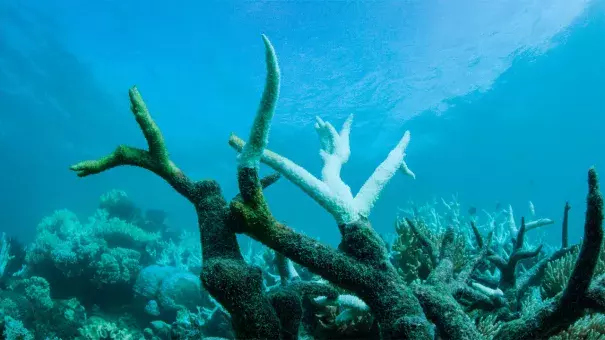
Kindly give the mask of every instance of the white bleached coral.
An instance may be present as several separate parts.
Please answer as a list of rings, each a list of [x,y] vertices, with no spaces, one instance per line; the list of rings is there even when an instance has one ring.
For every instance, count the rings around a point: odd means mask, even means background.
[[[317,117],[316,129],[320,138],[320,155],[324,164],[321,179],[319,179],[294,162],[272,151],[265,149],[260,160],[287,178],[310,196],[330,213],[331,213],[339,224],[345,224],[353,222],[362,217],[368,217],[382,190],[398,170],[414,178],[415,174],[410,170],[404,160],[405,152],[410,140],[410,132],[406,131],[400,141],[362,186],[357,195],[353,196],[350,188],[342,179],[340,175],[342,166],[349,160],[350,152],[349,136],[353,117],[352,114],[344,123],[340,133],[329,123]],[[232,135],[230,144],[237,149],[242,149],[243,141]],[[262,125],[257,127],[262,129]]]

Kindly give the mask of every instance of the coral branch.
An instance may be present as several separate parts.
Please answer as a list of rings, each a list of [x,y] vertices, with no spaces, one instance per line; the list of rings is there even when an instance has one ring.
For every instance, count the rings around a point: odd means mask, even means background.
[[[454,279],[453,254],[451,250],[442,251],[438,265],[431,273],[425,283],[413,285],[414,294],[419,300],[427,316],[436,326],[440,337],[450,339],[478,339],[480,336],[474,324],[456,299],[461,298],[468,300],[473,304],[481,303],[490,305],[500,296],[490,296],[485,292],[468,286],[471,274],[485,257],[491,245],[492,233],[489,234],[488,241],[477,255],[467,263],[456,279]],[[448,228],[442,242],[442,248],[450,249],[453,245],[454,233],[453,228]]]
[[[248,142],[240,154],[239,166],[244,167],[258,167],[263,151],[267,147],[271,120],[274,114],[276,104],[279,96],[280,72],[275,52],[273,47],[267,37],[263,34],[262,38],[265,45],[266,55],[266,63],[267,73],[265,86],[260,105],[254,121]]]
[[[410,134],[407,130],[404,135],[395,148],[389,153],[387,157],[376,169],[364,184],[354,199],[354,204],[359,215],[367,217],[385,186],[399,169],[403,169],[409,176],[416,177],[409,169],[406,163],[404,162],[405,152],[410,140]]]
[[[536,220],[532,221],[526,223],[526,231],[528,231],[553,224],[554,224],[554,221],[550,219],[546,218]]]
[[[416,222],[406,217],[406,223],[418,238],[421,245],[425,250],[428,254],[433,265],[433,266],[437,266],[439,259],[440,254],[438,248],[430,239],[427,234],[426,236],[417,226]]]
[[[314,298],[321,296],[330,299],[338,299],[338,293],[335,289],[328,285],[312,281],[308,282],[296,281],[278,287],[267,294],[270,301],[280,320],[281,331],[281,335],[280,339],[286,340],[291,339],[298,339],[299,332],[304,319],[304,314],[303,305],[305,301],[310,302]]]
[[[561,258],[575,249],[577,247],[568,247],[557,250],[549,256],[545,257],[539,261],[526,271],[517,278],[516,283],[516,297],[517,299],[521,297],[528,291],[530,287],[535,285],[539,285],[544,276],[544,273],[548,264]]]
[[[257,191],[253,201],[249,202],[232,201],[231,206],[232,213],[237,217],[237,224],[243,232],[334,284],[355,293],[369,305],[381,325],[381,329],[384,339],[399,338],[426,338],[429,331],[421,309],[417,302],[389,262],[383,240],[366,225],[350,225],[344,226],[347,230],[339,251],[324,245],[309,237],[298,233],[276,221],[271,215],[261,192]],[[248,178],[240,179],[240,192],[249,189],[241,186],[256,182],[258,174],[254,168],[240,169],[239,176]]]
[[[421,285],[416,285],[413,287],[415,295],[420,301],[426,314],[429,319],[434,322],[439,332],[439,337],[434,337],[436,338],[473,340],[482,338],[481,337],[474,324],[470,318],[452,296],[445,291],[436,287]]]
[[[566,202],[564,209],[564,213],[562,225],[562,248],[567,248],[568,246],[568,231],[569,215],[569,211],[571,208],[569,202]]]
[[[292,282],[300,280],[300,277],[294,266],[293,262],[281,254],[277,252],[275,253],[277,268],[282,286],[284,286]]]
[[[129,96],[131,104],[131,110],[147,142],[150,155],[161,164],[165,167],[170,165],[168,153],[163,137],[159,128],[151,117],[146,105],[136,87],[133,87],[129,92]]]
[[[483,248],[483,244],[484,244],[483,238],[478,229],[475,222],[471,220],[470,225],[471,227],[478,247],[481,248]]]
[[[340,208],[344,203],[339,200],[332,197],[329,187],[323,182],[315,177],[306,170],[290,160],[272,151],[265,149],[261,157],[261,161],[282,175],[300,188],[308,195],[321,205],[325,209],[333,215],[338,214]],[[240,138],[232,134],[229,140],[229,144],[237,151],[242,151],[246,143]]]
[[[521,318],[507,323],[502,326],[496,335],[496,339],[535,339],[536,337],[545,338],[567,327],[583,316],[587,308],[600,308],[600,302],[605,301],[604,291],[600,290],[603,279],[598,279],[592,282],[596,265],[603,241],[603,199],[599,190],[597,173],[592,167],[588,174],[589,193],[587,199],[587,208],[584,229],[584,239],[581,249],[570,278],[563,292],[547,302],[538,310]]]
[[[601,313],[605,313],[605,274],[594,280],[589,289],[586,295],[586,303],[588,308],[592,309]]]
[[[515,287],[516,283],[516,269],[519,261],[537,256],[540,252],[542,248],[542,244],[533,250],[524,249],[524,241],[526,230],[525,218],[522,218],[522,224],[520,229],[518,230],[517,237],[514,241],[512,253],[507,260],[497,255],[492,255],[487,258],[501,271],[501,277],[499,287],[504,290]]]
[[[599,253],[603,242],[603,230],[602,226],[603,220],[603,198],[599,190],[598,177],[595,169],[591,168],[588,176],[589,192],[587,200],[587,208],[585,222],[584,235],[581,249],[574,269],[561,299],[561,303],[565,306],[577,303],[585,294],[591,282],[598,259]]]
[[[124,145],[118,146],[113,152],[106,156],[96,160],[91,160],[83,161],[71,166],[70,170],[75,171],[79,177],[85,177],[91,175],[98,174],[113,168],[126,165],[139,167],[149,170],[161,177],[180,193],[191,201],[195,197],[194,183],[188,179],[178,167],[169,159],[169,155],[162,135],[160,130],[152,118],[141,96],[136,87],[132,87],[129,91],[129,97],[131,104],[130,108],[147,142],[149,150],[144,150]]]

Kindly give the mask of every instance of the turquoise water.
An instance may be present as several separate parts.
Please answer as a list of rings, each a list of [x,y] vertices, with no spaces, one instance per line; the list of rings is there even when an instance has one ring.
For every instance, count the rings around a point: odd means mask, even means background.
[[[113,188],[125,191],[142,208],[166,210],[171,227],[197,232],[195,213],[184,199],[154,175],[140,169],[122,168],[81,180],[67,169],[74,162],[104,155],[121,143],[144,147],[145,142],[129,111],[127,89],[136,83],[163,133],[174,161],[193,178],[217,178],[228,198],[237,194],[236,156],[226,143],[231,132],[247,136],[263,89],[265,70],[261,34],[266,34],[274,45],[282,72],[282,88],[268,146],[318,175],[322,171],[313,123],[316,115],[339,127],[350,112],[355,114],[351,137],[352,159],[344,166],[343,177],[355,192],[407,129],[412,136],[406,159],[417,179],[397,175],[384,191],[370,218],[380,233],[392,233],[396,217],[412,201],[420,204],[456,194],[464,212],[474,206],[479,212],[512,205],[518,217],[527,213],[530,200],[539,216],[553,218],[555,225],[530,236],[558,247],[564,202],[572,203],[570,237],[573,243],[581,240],[585,206],[586,172],[590,166],[605,170],[603,127],[605,63],[605,4],[601,1],[560,0],[493,2],[464,0],[455,4],[444,1],[221,1],[175,3],[140,1],[53,2],[0,0],[0,230],[27,243],[34,239],[37,222],[55,210],[66,208],[86,217],[97,208],[99,196]],[[331,216],[290,182],[283,180],[266,192],[274,215],[291,226],[333,245],[340,237]]]
[[[350,112],[356,115],[352,141],[352,156],[342,175],[357,189],[406,128],[412,131],[408,163],[418,176],[416,181],[396,177],[373,212],[377,227],[389,231],[395,210],[411,199],[420,202],[458,193],[461,203],[489,209],[498,202],[512,205],[522,212],[530,199],[542,215],[558,218],[565,199],[582,207],[584,170],[590,165],[604,162],[598,152],[603,144],[598,133],[602,103],[598,82],[604,71],[603,47],[598,43],[603,29],[603,5],[556,1],[543,5],[527,1],[514,8],[467,1],[469,20],[456,19],[466,8],[436,1],[422,4],[411,2],[331,2],[320,6],[313,2],[211,2],[205,5],[102,1],[94,4],[20,2],[3,2],[1,147],[6,167],[1,186],[2,220],[21,237],[29,237],[39,218],[61,207],[89,213],[95,206],[97,197],[109,188],[124,189],[143,206],[164,208],[183,228],[195,223],[192,211],[164,183],[137,169],[121,169],[81,182],[64,169],[75,161],[104,154],[118,143],[145,144],[128,113],[125,90],[137,83],[169,143],[172,155],[194,177],[217,177],[227,192],[235,192],[235,158],[225,143],[230,132],[246,133],[260,95],[264,73],[260,33],[266,33],[275,44],[283,72],[282,93],[271,138],[271,147],[317,172],[320,166],[312,123],[316,114],[339,125]],[[307,223],[331,224],[328,215],[288,183],[282,183],[269,193],[270,198],[286,196],[305,209],[294,209],[278,200],[272,205],[277,215],[313,234]],[[334,229],[316,230],[324,238],[337,237]]]

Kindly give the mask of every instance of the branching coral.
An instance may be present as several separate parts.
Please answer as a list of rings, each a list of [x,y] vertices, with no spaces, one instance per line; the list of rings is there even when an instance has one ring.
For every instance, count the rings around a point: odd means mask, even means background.
[[[601,314],[596,314],[592,315],[589,315],[582,318],[577,321],[568,329],[554,336],[550,337],[550,340],[601,340],[605,339],[605,315]]]
[[[545,298],[550,298],[555,296],[563,290],[573,271],[579,253],[579,249],[575,249],[556,261],[549,262],[546,268],[544,278],[542,282],[542,290]],[[597,265],[595,269],[595,276],[599,276],[605,274],[605,247],[602,246]]]
[[[339,251],[323,245],[312,238],[299,234],[279,223],[272,217],[262,194],[262,183],[258,175],[258,163],[266,154],[274,155],[283,162],[287,159],[265,150],[268,140],[268,131],[279,91],[279,70],[274,50],[268,39],[264,38],[268,75],[260,106],[247,145],[240,144],[244,152],[240,157],[238,178],[241,195],[232,201],[230,208],[222,195],[218,183],[212,180],[192,181],[170,160],[163,137],[136,88],[129,91],[132,111],[148,143],[148,151],[122,145],[102,159],[81,162],[71,167],[81,177],[99,173],[121,165],[132,165],[152,171],[164,179],[194,205],[198,214],[203,256],[202,281],[207,290],[230,312],[237,337],[246,338],[279,338],[280,321],[272,305],[264,293],[260,271],[244,261],[235,237],[235,232],[246,233],[289,258],[338,285],[357,292],[372,309],[380,324],[383,337],[388,338],[414,337],[423,338],[429,337],[430,327],[423,315],[421,307],[389,262],[384,243],[363,217],[388,179],[400,168],[406,170],[403,161],[403,153],[409,139],[408,133],[369,180],[359,205],[351,206],[351,201],[341,202],[339,196],[326,192],[328,185],[311,177],[300,178],[300,184],[312,191],[312,195],[322,202],[340,221],[354,219],[353,223],[340,225],[343,241]],[[291,162],[282,174],[301,175],[300,169]],[[324,150],[329,153],[336,150]]]
[[[584,238],[579,255],[571,275],[563,292],[553,299],[549,301],[535,313],[507,323],[501,329],[495,336],[502,339],[528,339],[535,338],[537,334],[544,337],[562,330],[583,316],[587,308],[600,310],[604,310],[605,295],[603,295],[605,281],[602,277],[592,282],[603,240],[603,199],[598,187],[598,179],[595,169],[590,169],[588,178],[589,192],[587,200],[587,207],[584,232]],[[573,304],[574,308],[568,308]]]
[[[161,132],[151,117],[147,108],[137,89],[133,87],[129,92],[131,103],[131,109],[148,143],[148,151],[122,145],[109,155],[98,160],[81,162],[71,167],[81,177],[99,173],[114,167],[124,165],[137,166],[151,171],[164,179],[178,192],[190,201],[196,209],[198,216],[203,256],[202,282],[207,289],[230,313],[237,336],[243,338],[279,338],[279,320],[264,293],[260,270],[249,265],[243,259],[234,232],[239,227],[234,221],[218,184],[214,180],[192,181],[171,161]],[[265,37],[267,67],[269,72],[258,115],[257,124],[268,125],[265,118],[272,115],[279,90],[279,71],[274,49]],[[250,138],[256,142],[263,143],[262,139]],[[249,148],[253,156],[255,151],[252,144]]]
[[[278,154],[264,149],[259,159],[291,181],[332,214],[338,224],[347,224],[352,223],[362,218],[367,219],[382,190],[399,169],[414,178],[414,173],[410,170],[404,160],[406,148],[410,140],[410,134],[408,130],[396,146],[368,179],[355,196],[351,193],[351,189],[341,178],[340,174],[342,166],[348,161],[350,155],[349,138],[353,116],[351,115],[345,122],[339,134],[330,123],[325,122],[318,117],[315,126],[319,136],[321,146],[320,155],[324,164],[321,180],[312,175],[305,169],[288,159]],[[237,150],[246,151],[243,140],[232,134],[229,142],[231,146]]]
[[[440,232],[433,231],[421,220],[415,220],[408,218],[398,221],[396,226],[397,238],[393,246],[394,256],[393,260],[398,268],[400,274],[405,278],[406,282],[410,282],[419,279],[425,280],[431,271],[436,267],[442,247],[441,247],[447,235],[447,230]],[[454,252],[452,259],[454,267],[454,271],[458,271],[463,267],[467,260],[467,244],[463,235],[457,233],[453,234]]]
[[[397,221],[396,228],[397,237],[392,247],[392,261],[397,268],[398,272],[404,279],[408,283],[420,278],[424,279],[428,276],[434,265],[431,260],[431,258],[424,248],[420,245],[420,241],[416,233],[414,233],[405,220]],[[425,223],[421,223],[416,226],[421,229],[425,227]],[[433,233],[426,233],[429,235],[436,235]]]
[[[476,323],[478,332],[482,335],[483,339],[493,339],[495,335],[499,330],[502,324],[502,323],[497,320],[497,316],[492,314],[487,315],[479,318]]]
[[[521,227],[518,231],[513,247],[512,253],[505,259],[495,254],[488,257],[488,258],[493,264],[497,266],[501,273],[501,277],[499,286],[503,289],[507,289],[516,285],[516,279],[517,277],[516,272],[518,263],[522,260],[535,257],[540,253],[542,246],[538,246],[535,250],[529,250],[524,248],[526,227],[525,220],[522,219]]]
[[[478,265],[485,259],[491,246],[492,233],[489,235],[481,250],[471,259],[467,262],[458,275],[454,275],[453,257],[455,245],[453,228],[449,228],[444,235],[439,255],[434,259],[436,266],[425,282],[413,284],[414,293],[421,303],[427,315],[435,324],[441,337],[456,339],[479,339],[479,333],[469,316],[465,312],[457,300],[466,300],[469,304],[484,303],[491,304],[494,297],[483,290],[473,288],[471,284],[471,275]],[[426,242],[425,247],[430,246]],[[413,225],[412,221],[408,222]]]
[[[147,150],[122,145],[102,159],[81,162],[71,167],[81,177],[100,173],[122,165],[136,166],[156,173],[193,204],[197,213],[203,257],[202,283],[207,290],[229,312],[236,337],[244,339],[278,339],[297,338],[302,318],[302,303],[310,297],[337,295],[335,290],[322,282],[302,281],[283,267],[281,285],[266,293],[260,269],[246,262],[237,243],[236,233],[246,234],[333,284],[354,294],[366,304],[376,321],[382,339],[431,339],[434,335],[429,320],[436,324],[439,336],[461,339],[477,339],[480,335],[475,324],[457,300],[484,301],[491,299],[472,279],[473,272],[489,254],[490,239],[466,261],[457,275],[454,271],[455,231],[449,228],[442,238],[438,259],[435,251],[429,251],[436,264],[426,281],[408,286],[390,261],[386,244],[371,226],[367,218],[382,189],[398,170],[413,175],[404,162],[405,150],[409,141],[409,133],[405,133],[401,140],[354,197],[340,177],[340,169],[350,156],[349,144],[350,118],[339,133],[328,123],[318,119],[316,128],[320,136],[322,158],[324,162],[321,180],[286,158],[267,149],[269,131],[279,92],[280,73],[274,48],[264,35],[267,72],[264,93],[247,143],[233,135],[229,143],[240,152],[238,168],[239,194],[229,204],[222,194],[219,185],[213,180],[193,181],[170,159],[164,139],[136,87],[130,90],[131,109],[148,145]],[[592,280],[603,233],[601,225],[603,204],[597,185],[596,171],[589,171],[589,197],[585,228],[585,241],[564,292],[537,310],[534,314],[503,323],[494,336],[500,339],[527,339],[554,334],[583,316],[587,308],[602,310],[605,305],[605,279]],[[333,249],[278,222],[272,215],[263,194],[263,189],[273,181],[261,180],[258,172],[261,160],[298,186],[334,216],[342,237],[339,249]],[[523,248],[523,232],[514,230],[516,241],[513,257],[502,261],[502,270],[512,269]],[[576,311],[562,308],[570,303],[580,307]]]

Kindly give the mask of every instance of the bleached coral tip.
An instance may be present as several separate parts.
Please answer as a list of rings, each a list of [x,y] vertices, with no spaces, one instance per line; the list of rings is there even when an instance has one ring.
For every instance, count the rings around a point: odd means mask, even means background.
[[[409,168],[405,162],[403,162],[401,168],[402,172],[407,175],[411,177],[413,178],[411,179],[416,179],[416,176],[414,172],[410,169]]]

